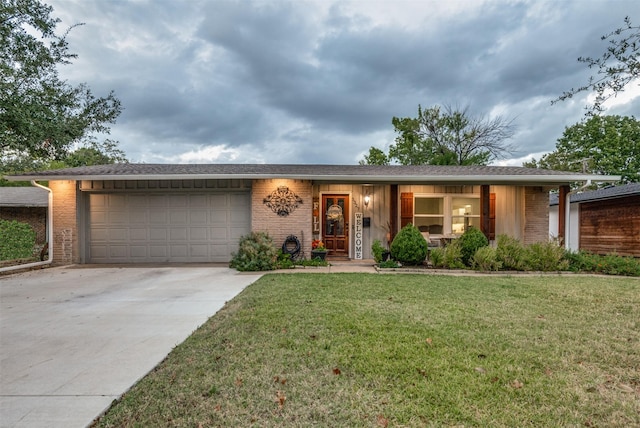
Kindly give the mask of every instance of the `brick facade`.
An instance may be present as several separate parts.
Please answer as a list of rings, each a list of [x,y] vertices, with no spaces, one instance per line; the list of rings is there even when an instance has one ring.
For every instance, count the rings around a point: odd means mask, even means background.
[[[78,232],[77,187],[75,181],[51,181],[49,186],[53,192],[53,245],[49,245],[53,252],[53,264],[71,264],[80,262],[80,255],[78,243]]]
[[[525,220],[524,227],[524,235],[523,244],[529,244],[539,242],[544,242],[548,241],[549,233],[549,188],[539,187],[525,187],[525,207],[523,215]]]
[[[47,240],[46,227],[47,207],[2,207],[0,210],[0,219],[10,221],[15,220],[19,222],[26,223],[32,227],[36,234],[36,244],[43,245]]]
[[[269,233],[277,247],[281,247],[288,235],[295,235],[301,243],[302,249],[301,256],[310,258],[312,235],[312,181],[300,180],[272,179],[265,180],[254,180],[252,184],[252,231],[261,231]],[[288,216],[280,216],[274,212],[264,203],[264,199],[281,186],[285,186],[303,200]]]

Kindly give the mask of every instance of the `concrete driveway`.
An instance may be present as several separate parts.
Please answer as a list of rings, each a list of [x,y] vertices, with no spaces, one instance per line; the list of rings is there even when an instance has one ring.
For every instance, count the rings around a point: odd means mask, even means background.
[[[205,267],[68,267],[40,270],[0,277],[0,427],[85,427],[116,399],[153,368],[178,344],[248,285],[261,276],[241,274],[227,268]]]

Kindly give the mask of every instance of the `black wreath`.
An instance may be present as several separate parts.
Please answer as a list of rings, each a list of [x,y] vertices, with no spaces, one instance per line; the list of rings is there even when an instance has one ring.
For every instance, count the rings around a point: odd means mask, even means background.
[[[289,235],[285,240],[282,246],[282,254],[291,254],[291,259],[295,259],[299,255],[301,248],[300,242],[297,237],[293,235]],[[294,244],[294,248],[290,248],[289,244]]]

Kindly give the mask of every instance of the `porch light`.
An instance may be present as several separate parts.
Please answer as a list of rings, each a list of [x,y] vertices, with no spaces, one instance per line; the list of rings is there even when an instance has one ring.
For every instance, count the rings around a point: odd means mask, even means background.
[[[364,203],[365,207],[369,207],[368,206],[370,202],[370,195],[365,195],[364,199]]]

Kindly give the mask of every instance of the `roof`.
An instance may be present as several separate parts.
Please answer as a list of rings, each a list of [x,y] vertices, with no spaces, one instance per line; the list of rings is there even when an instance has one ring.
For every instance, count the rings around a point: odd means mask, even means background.
[[[50,193],[43,189],[35,187],[0,187],[0,206],[7,207],[48,207],[48,194]]]
[[[571,194],[570,199],[570,203],[576,203],[609,199],[618,198],[627,196],[640,195],[640,183],[630,183],[630,184],[606,187],[601,189],[579,193]],[[558,194],[550,194],[550,206],[558,205]]]
[[[203,179],[258,179],[279,178],[300,179],[329,182],[390,183],[512,184],[553,185],[566,184],[578,181],[618,181],[621,177],[547,170],[531,168],[502,166],[445,166],[427,165],[411,166],[389,165],[321,165],[291,164],[141,164],[129,163],[125,164],[99,165],[19,174],[6,177],[11,181],[44,180],[130,180]]]

